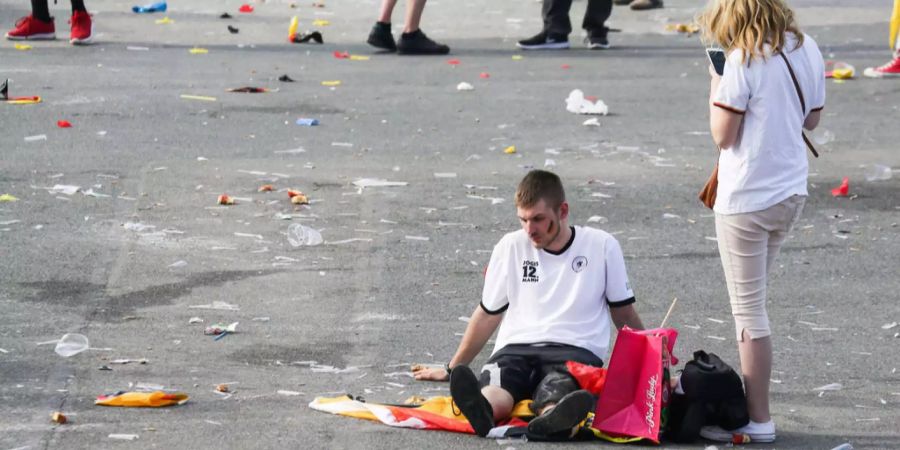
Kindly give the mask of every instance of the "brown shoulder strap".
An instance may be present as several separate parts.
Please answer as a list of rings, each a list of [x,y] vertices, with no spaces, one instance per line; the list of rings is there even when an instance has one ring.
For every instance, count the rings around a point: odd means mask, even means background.
[[[779,52],[787,67],[798,95],[804,117],[806,116],[806,105],[798,80],[789,61],[783,52]],[[820,156],[813,146],[811,142],[801,130],[803,139],[811,153],[817,158]]]

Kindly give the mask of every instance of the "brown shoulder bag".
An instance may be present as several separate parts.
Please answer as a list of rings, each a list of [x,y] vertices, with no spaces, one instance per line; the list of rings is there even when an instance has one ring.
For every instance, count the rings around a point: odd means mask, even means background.
[[[710,176],[698,195],[699,200],[709,209],[713,208],[716,200],[718,180],[718,153],[717,155],[717,162]],[[793,81],[801,106],[803,113],[807,112],[804,98],[798,81],[790,63],[783,53],[779,53],[786,65]],[[819,154],[801,128],[802,137],[808,148],[814,157],[818,158]]]

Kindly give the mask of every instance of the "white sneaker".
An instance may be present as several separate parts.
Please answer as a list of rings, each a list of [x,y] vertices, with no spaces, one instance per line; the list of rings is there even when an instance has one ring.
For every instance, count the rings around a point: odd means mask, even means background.
[[[748,425],[737,429],[728,431],[716,426],[705,426],[701,428],[700,433],[702,437],[713,441],[734,443],[770,443],[775,441],[776,435],[774,422],[771,420],[765,423],[756,423],[751,420]],[[747,442],[744,436],[748,436],[751,441]]]

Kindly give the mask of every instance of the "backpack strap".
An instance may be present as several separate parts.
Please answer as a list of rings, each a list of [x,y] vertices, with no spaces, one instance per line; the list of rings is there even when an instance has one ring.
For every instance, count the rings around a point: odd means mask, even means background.
[[[779,52],[779,53],[786,65],[790,74],[800,102],[804,117],[806,116],[806,105],[799,83],[792,66],[786,56],[783,52]],[[812,143],[802,131],[801,132],[803,139],[811,153],[818,159],[819,155]]]

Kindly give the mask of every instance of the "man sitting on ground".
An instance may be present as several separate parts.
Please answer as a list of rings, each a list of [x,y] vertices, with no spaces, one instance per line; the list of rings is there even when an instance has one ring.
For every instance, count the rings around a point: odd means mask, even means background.
[[[633,306],[635,300],[628,281],[622,250],[614,237],[598,229],[568,225],[569,208],[560,178],[551,172],[535,170],[528,173],[518,186],[515,201],[522,229],[505,235],[494,248],[486,274],[481,303],[475,309],[456,353],[445,369],[421,368],[414,371],[415,379],[441,381],[449,379],[452,398],[479,436],[486,436],[498,421],[509,418],[515,404],[523,399],[533,399],[532,410],[538,416],[529,423],[528,432],[531,437],[566,438],[594,407],[596,401],[591,394],[581,389],[564,364],[570,361],[601,367],[609,347],[611,318],[617,328],[627,325],[635,330],[644,328]],[[468,367],[499,325],[499,332],[493,354],[478,376]]]

